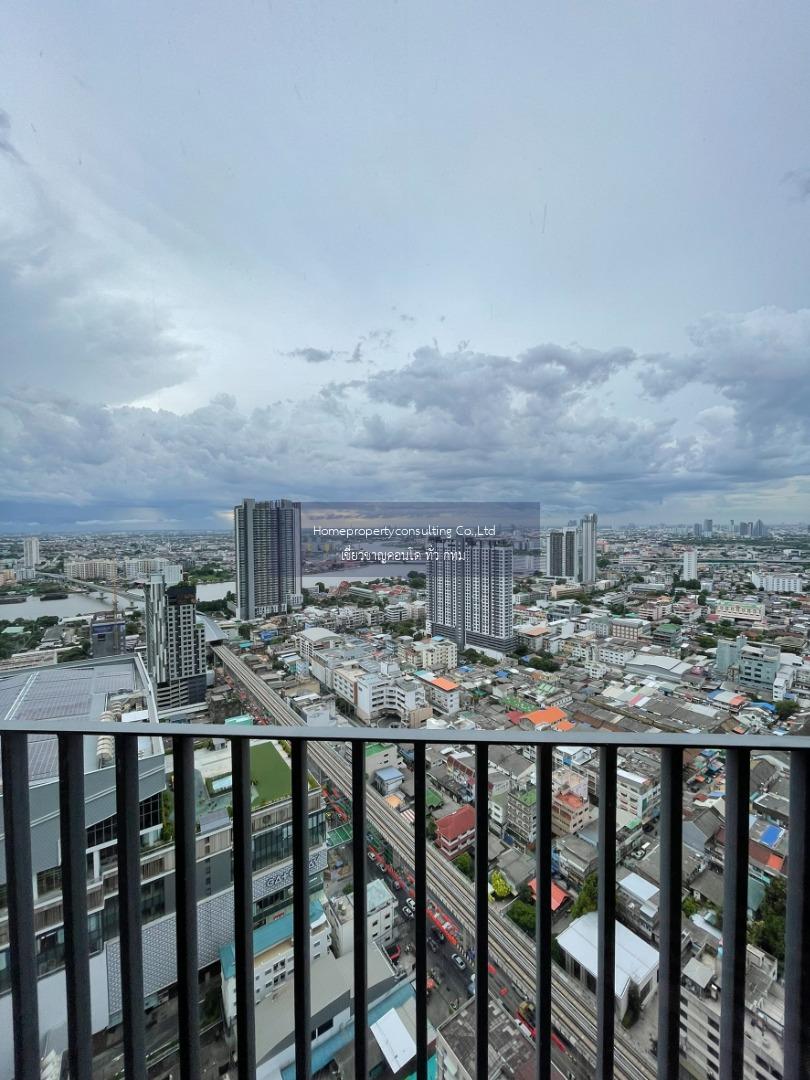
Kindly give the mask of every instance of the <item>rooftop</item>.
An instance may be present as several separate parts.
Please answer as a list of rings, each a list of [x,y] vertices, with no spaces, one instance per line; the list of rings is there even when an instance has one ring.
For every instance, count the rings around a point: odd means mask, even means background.
[[[615,928],[615,990],[617,997],[623,997],[630,983],[643,986],[651,974],[657,970],[659,954],[656,950],[622,924],[616,921]],[[590,912],[573,921],[558,937],[558,944],[596,979],[598,975],[598,912]]]

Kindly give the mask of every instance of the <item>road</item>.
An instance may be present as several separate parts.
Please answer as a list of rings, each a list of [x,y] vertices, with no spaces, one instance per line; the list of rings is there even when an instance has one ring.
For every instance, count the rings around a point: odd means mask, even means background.
[[[596,1059],[596,1025],[592,1006],[580,985],[554,964],[552,971],[552,1022],[585,1065],[582,1077],[592,1076]],[[536,955],[534,946],[506,917],[492,910],[489,916],[490,955],[508,976],[514,987],[530,1001],[534,998]],[[461,927],[475,928],[475,899],[473,889],[468,879],[434,849],[429,846],[426,863],[427,888],[440,904],[455,916]],[[280,725],[299,727],[304,723],[290,706],[226,646],[214,646],[213,650],[220,662],[256,701],[265,713]],[[373,788],[369,787],[366,796],[368,820],[387,841],[404,865],[413,865],[413,831]],[[645,1048],[638,1046],[617,1022],[615,1037],[615,1075],[618,1080],[656,1080],[656,1062]],[[351,768],[341,754],[325,744],[311,743],[308,749],[310,757],[345,794],[351,795]]]

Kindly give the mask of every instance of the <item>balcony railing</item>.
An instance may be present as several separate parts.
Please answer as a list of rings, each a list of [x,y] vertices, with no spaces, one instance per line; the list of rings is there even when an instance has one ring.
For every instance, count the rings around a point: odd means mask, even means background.
[[[159,733],[173,742],[177,924],[176,944],[180,1076],[193,1079],[201,1076],[194,769],[194,739],[224,737],[231,741],[233,786],[234,918],[237,1004],[236,1049],[238,1076],[249,1078],[256,1073],[254,983],[250,739],[284,738],[290,742],[292,763],[294,987],[296,1077],[311,1076],[311,1038],[308,873],[309,766],[316,764],[352,797],[353,895],[365,896],[368,794],[365,773],[365,743],[384,741],[414,746],[414,803],[413,858],[415,885],[416,1076],[426,1080],[428,1064],[426,917],[428,899],[425,748],[429,744],[465,744],[474,747],[476,792],[487,791],[488,747],[499,744],[535,748],[537,796],[536,897],[551,895],[551,843],[552,747],[583,744],[599,749],[598,950],[594,1076],[675,1079],[679,1076],[679,1020],[681,991],[682,805],[683,751],[688,748],[724,750],[726,766],[726,835],[719,1075],[724,1080],[743,1077],[750,752],[776,749],[790,753],[790,820],[786,934],[784,1080],[805,1080],[810,1074],[810,744],[807,738],[590,732],[550,733],[287,727],[163,724]],[[62,872],[70,1076],[76,1080],[89,1080],[93,1074],[85,845],[83,737],[110,733],[110,724],[66,721],[26,725],[10,720],[0,723],[15,1074],[16,1080],[39,1080],[40,1050],[29,796],[27,735],[51,732],[58,735]],[[660,905],[657,1061],[639,1050],[615,1023],[614,965],[615,955],[617,750],[640,746],[661,751]],[[154,724],[132,723],[115,727],[121,970],[126,973],[127,991],[123,996],[123,1055],[127,1080],[146,1078],[139,818],[138,735],[154,735]],[[475,1000],[477,1077],[488,1076],[490,915],[486,858],[476,858],[474,882]],[[524,941],[532,951],[538,1080],[551,1077],[553,991],[550,905],[537,901],[535,942]],[[355,1076],[367,1077],[367,920],[354,919],[354,1032]],[[488,804],[476,799],[476,852],[487,850]],[[350,760],[325,748],[327,743],[350,745]]]

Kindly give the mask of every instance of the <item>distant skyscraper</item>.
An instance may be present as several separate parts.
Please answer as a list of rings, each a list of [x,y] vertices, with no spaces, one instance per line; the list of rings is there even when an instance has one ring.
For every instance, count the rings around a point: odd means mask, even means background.
[[[99,614],[92,617],[89,628],[90,633],[91,657],[95,659],[124,654],[125,650],[126,624],[124,615],[111,612],[107,614]]]
[[[703,531],[705,535],[712,535],[713,531],[713,519],[709,518],[705,518],[703,524]]]
[[[683,571],[682,575],[685,580],[697,580],[697,553],[695,549],[687,549],[683,555]]]
[[[465,538],[441,540],[433,543],[437,557],[427,562],[427,613],[432,633],[448,637],[455,641],[460,652],[466,648],[489,648],[500,651],[508,651],[514,646],[512,601],[513,589],[513,554],[511,540]]]
[[[552,577],[573,579],[578,576],[578,537],[576,527],[569,526],[563,529],[554,529],[549,531],[547,538],[547,574]]]
[[[580,526],[580,572],[579,579],[584,584],[591,584],[596,581],[596,548],[597,516],[594,512],[583,516]]]
[[[693,532],[696,537],[702,536],[702,527],[700,523],[695,523],[693,526]]]
[[[752,528],[752,536],[756,538],[761,538],[768,535],[768,530],[761,519],[757,519]]]
[[[242,503],[234,508],[236,560],[237,612],[242,620],[287,612],[290,607],[300,607],[303,601],[301,554],[301,504],[287,499],[257,502],[252,499],[244,499]]]
[[[206,677],[205,631],[202,622],[196,619],[196,587],[187,584],[167,585],[161,574],[151,575],[149,582],[144,587],[147,648],[147,669],[154,684],[158,706],[165,708],[197,703],[205,700]]]
[[[25,537],[23,543],[23,567],[26,569],[33,569],[40,563],[40,542],[38,537]]]

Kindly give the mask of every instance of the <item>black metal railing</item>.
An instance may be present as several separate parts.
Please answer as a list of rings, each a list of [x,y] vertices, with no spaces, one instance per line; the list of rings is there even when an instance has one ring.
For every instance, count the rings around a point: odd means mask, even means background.
[[[679,1020],[681,991],[682,803],[683,751],[688,748],[724,750],[726,763],[726,835],[719,1075],[724,1080],[743,1077],[750,752],[776,749],[790,753],[790,797],[785,984],[784,1080],[805,1080],[810,1074],[810,760],[810,740],[801,737],[707,736],[594,732],[546,733],[347,728],[266,727],[131,723],[115,727],[121,968],[127,983],[122,1002],[124,1063],[127,1080],[146,1078],[139,812],[138,736],[157,734],[172,741],[174,761],[178,1019],[181,1077],[201,1076],[193,739],[226,737],[232,747],[236,1041],[238,1076],[248,1078],[256,1072],[254,985],[250,739],[286,739],[292,746],[292,777],[294,981],[296,1077],[311,1076],[311,1037],[308,866],[309,765],[316,757],[323,771],[323,743],[351,744],[350,765],[339,755],[353,802],[353,895],[366,896],[366,821],[372,809],[365,776],[365,744],[381,741],[414,745],[414,834],[417,1079],[426,1080],[429,1054],[426,998],[427,874],[425,751],[427,744],[463,744],[475,747],[476,792],[488,791],[488,747],[501,744],[536,748],[537,811],[534,981],[538,1079],[551,1077],[553,980],[551,958],[551,812],[553,747],[568,744],[599,749],[598,951],[594,1075],[676,1079],[679,1075]],[[40,1052],[29,797],[28,734],[55,733],[59,743],[60,816],[69,1067],[72,1080],[90,1080],[92,1073],[84,805],[83,737],[110,733],[110,724],[68,721],[32,725],[11,720],[0,723],[15,1080],[39,1080]],[[659,992],[657,1061],[642,1050],[634,1060],[632,1044],[614,1024],[617,751],[641,747],[661,751]],[[477,1076],[488,1074],[488,972],[490,932],[486,858],[475,858],[474,902]],[[354,918],[354,1044],[356,1077],[368,1076],[367,924],[365,918]],[[487,851],[488,804],[476,799],[476,852]]]

